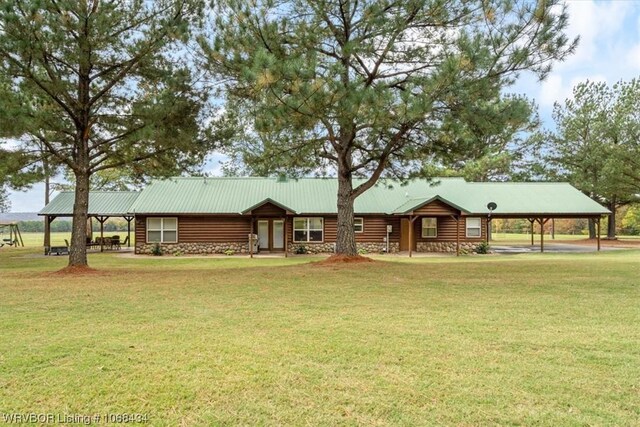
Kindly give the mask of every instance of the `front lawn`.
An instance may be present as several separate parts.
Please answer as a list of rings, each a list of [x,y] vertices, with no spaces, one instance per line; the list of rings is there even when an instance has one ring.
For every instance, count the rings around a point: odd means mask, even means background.
[[[63,257],[40,258],[38,249],[0,249],[0,413],[30,412],[60,414],[144,414],[151,425],[487,425],[636,425],[640,423],[640,251],[564,255],[470,256],[458,258],[380,258],[393,260],[343,267],[322,267],[308,263],[316,258],[134,258],[111,253],[90,255],[90,262],[101,274],[73,277],[48,274],[66,264]]]

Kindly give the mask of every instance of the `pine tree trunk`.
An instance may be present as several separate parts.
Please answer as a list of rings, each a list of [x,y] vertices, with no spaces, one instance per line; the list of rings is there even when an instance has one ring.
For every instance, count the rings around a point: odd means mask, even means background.
[[[350,172],[342,169],[347,169],[339,167],[338,174],[337,214],[337,228],[336,253],[341,255],[354,256],[358,255],[357,247],[355,239],[354,222],[354,203],[352,181],[352,177]]]
[[[75,177],[76,181],[75,190],[75,198],[73,212],[72,234],[69,261],[69,266],[88,266],[86,247],[86,240],[87,232],[86,228],[88,213],[89,187],[89,177],[87,173],[76,172]]]
[[[50,199],[50,179],[48,167],[48,163],[45,159],[43,162],[43,169],[45,172],[45,206],[49,205]],[[47,240],[47,237],[50,236],[50,225],[49,216],[44,216],[44,232],[45,240],[44,244],[45,248],[45,254],[47,254],[50,246],[50,241]]]
[[[595,223],[593,219],[589,219],[588,222],[589,239],[595,239],[596,237],[596,230]]]
[[[616,237],[616,207],[615,203],[611,203],[608,207],[611,212],[608,216],[607,238],[610,239],[615,239]]]

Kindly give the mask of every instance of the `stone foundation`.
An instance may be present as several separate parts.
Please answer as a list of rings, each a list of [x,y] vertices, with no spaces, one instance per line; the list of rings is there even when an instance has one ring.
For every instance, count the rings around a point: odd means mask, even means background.
[[[331,253],[335,252],[335,243],[331,242],[321,243],[295,243],[289,242],[288,247],[288,252],[291,253],[296,254],[299,247],[304,247],[307,254],[318,254]],[[357,243],[358,250],[365,253],[382,253],[386,252],[386,243],[382,242],[367,242],[363,243]],[[390,253],[397,253],[399,250],[399,242],[391,242],[389,245],[389,249]]]
[[[249,247],[248,243],[229,242],[215,243],[205,243],[192,243],[160,244],[164,255],[172,255],[177,253],[186,254],[223,254],[228,251],[233,251],[233,254],[249,254]],[[306,249],[306,254],[322,254],[333,253],[335,250],[335,243],[331,242],[319,243],[295,243],[289,242],[288,247],[288,253],[297,254],[297,249],[302,246]],[[456,253],[456,242],[444,242],[432,241],[430,242],[416,242],[416,252],[435,252]],[[357,243],[358,249],[364,253],[384,253],[387,245],[383,242],[368,242],[366,243]],[[156,243],[147,243],[135,245],[135,253],[151,255]],[[481,242],[460,242],[460,246],[461,252],[475,252],[476,246]],[[391,242],[389,246],[390,253],[395,253],[399,252],[399,242]]]
[[[416,252],[435,252],[456,253],[456,242],[448,242],[431,241],[427,242],[416,242]],[[474,252],[477,246],[480,242],[466,242],[460,241],[460,248],[461,252],[465,252],[469,253]]]
[[[249,254],[249,247],[248,243],[229,242],[213,243],[203,242],[205,243],[180,243],[172,244],[164,243],[160,245],[164,255],[172,255],[177,253],[186,254],[223,254],[227,251],[233,251],[234,254]],[[148,243],[146,244],[137,244],[135,248],[135,254],[151,254],[156,243]]]

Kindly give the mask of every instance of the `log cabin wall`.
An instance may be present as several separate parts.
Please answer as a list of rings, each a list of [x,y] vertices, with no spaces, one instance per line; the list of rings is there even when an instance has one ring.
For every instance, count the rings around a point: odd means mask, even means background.
[[[178,217],[178,243],[206,243],[204,242],[222,243],[234,242],[243,243],[247,242],[251,227],[251,219],[247,216],[236,216],[232,217],[220,216],[190,216],[168,215],[154,215],[154,217]],[[136,242],[146,243],[146,219],[148,216],[136,217]]]
[[[431,238],[422,237],[422,217],[419,217],[414,223],[414,235],[416,239],[416,242],[443,241],[451,242],[456,241],[456,220],[449,216],[445,216],[437,217],[437,237]],[[459,228],[460,241],[480,242],[481,241],[486,240],[486,227],[487,223],[486,218],[482,217],[481,220],[481,237],[466,237],[466,217],[462,216],[459,220],[460,221]]]
[[[400,238],[400,217],[377,215],[354,215],[358,218],[363,218],[363,232],[355,233],[357,243],[378,243],[383,242],[387,235],[386,229],[387,225],[392,225],[392,232],[390,235],[390,242],[398,242]],[[286,235],[288,242],[293,243],[293,219],[297,217],[322,217],[324,221],[324,243],[335,243],[337,236],[337,216],[315,215],[301,215],[299,216],[291,216],[287,217]]]

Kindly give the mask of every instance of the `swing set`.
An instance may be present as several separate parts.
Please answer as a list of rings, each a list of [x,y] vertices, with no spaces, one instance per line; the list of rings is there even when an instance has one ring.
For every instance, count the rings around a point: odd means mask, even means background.
[[[0,248],[6,245],[16,247],[20,246],[24,247],[23,240],[17,223],[13,222],[4,223],[0,221]],[[8,238],[5,236],[8,232]]]

